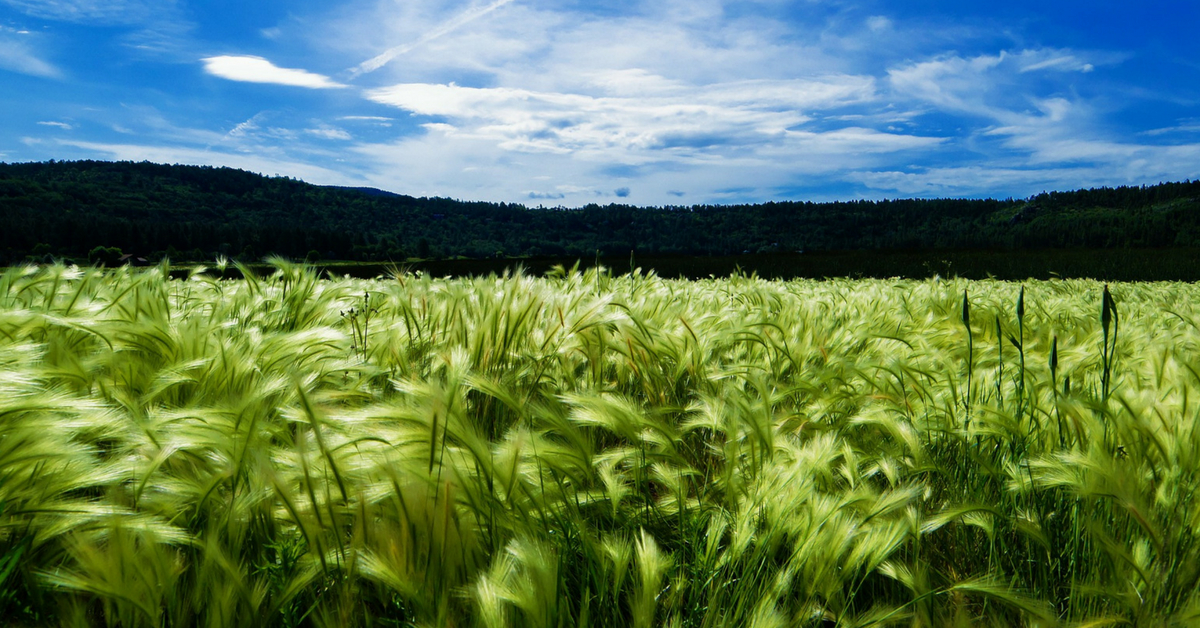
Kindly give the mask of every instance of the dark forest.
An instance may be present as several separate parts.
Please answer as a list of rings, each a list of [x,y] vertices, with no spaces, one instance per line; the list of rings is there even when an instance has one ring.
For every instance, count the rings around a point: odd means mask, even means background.
[[[168,256],[173,261],[210,260],[219,255],[250,262],[272,254],[297,259],[387,262],[420,259],[628,256],[719,256],[832,251],[905,251],[1179,249],[1200,248],[1200,181],[1045,193],[1026,199],[919,199],[822,203],[776,202],[749,205],[641,207],[618,205],[552,208],[434,198],[417,198],[370,189],[317,186],[286,177],[268,177],[236,169],[127,162],[53,162],[0,164],[0,263],[61,259],[105,263],[129,253],[153,262]]]

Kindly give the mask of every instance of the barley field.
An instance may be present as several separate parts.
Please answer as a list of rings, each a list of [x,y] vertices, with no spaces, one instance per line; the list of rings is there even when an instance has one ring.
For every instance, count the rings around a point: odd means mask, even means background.
[[[1191,626],[1200,625],[1200,287],[1188,284],[1101,284],[1089,281],[839,280],[782,282],[739,276],[691,282],[594,270],[450,280],[403,274],[372,280],[319,277],[310,269],[276,260],[272,276],[223,281],[200,271],[173,281],[164,268],[107,271],[60,266],[13,268],[0,275],[0,618],[19,626],[315,626],[542,627]]]

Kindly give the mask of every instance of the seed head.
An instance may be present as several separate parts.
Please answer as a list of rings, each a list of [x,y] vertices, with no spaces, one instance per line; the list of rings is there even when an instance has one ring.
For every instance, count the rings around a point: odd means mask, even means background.
[[[1057,338],[1055,335],[1052,340],[1052,345],[1050,355],[1050,360],[1049,364],[1053,379],[1056,374],[1058,363]]]
[[[1110,327],[1115,306],[1107,284],[1103,288],[1102,305],[1102,311],[1101,316],[1103,329],[1106,336]]]

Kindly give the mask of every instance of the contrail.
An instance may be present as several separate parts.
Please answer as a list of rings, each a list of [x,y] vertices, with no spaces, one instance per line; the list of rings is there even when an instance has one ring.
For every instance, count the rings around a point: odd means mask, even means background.
[[[514,0],[496,0],[485,6],[471,8],[427,33],[414,42],[394,47],[377,56],[372,58],[353,68],[350,72],[350,78],[354,78],[362,74],[371,72],[385,65],[395,58],[425,44],[451,32],[512,2]]]

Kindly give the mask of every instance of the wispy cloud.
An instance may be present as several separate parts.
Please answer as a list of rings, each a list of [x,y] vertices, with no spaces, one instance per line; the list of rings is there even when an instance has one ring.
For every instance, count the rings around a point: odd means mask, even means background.
[[[1034,62],[1023,66],[1019,69],[1021,73],[1043,70],[1073,71],[1090,72],[1096,68],[1093,64],[1084,62],[1073,55],[1068,54]]]
[[[315,128],[304,129],[306,134],[317,137],[321,139],[329,140],[348,141],[353,139],[352,135],[343,129],[338,128],[326,125],[322,125]]]
[[[1200,119],[1192,119],[1180,120],[1178,125],[1173,126],[1153,129],[1141,132],[1142,135],[1155,137],[1164,136],[1177,136],[1183,134],[1189,134],[1200,133]]]
[[[923,101],[940,109],[948,109],[960,113],[989,114],[993,109],[985,95],[996,83],[986,75],[1005,61],[1006,53],[995,55],[983,55],[967,58],[956,55],[948,55],[887,70],[890,85],[899,95]]]
[[[1079,167],[1046,169],[991,165],[971,165],[967,166],[920,169],[911,172],[882,169],[851,174],[850,179],[859,181],[872,190],[902,194],[908,196],[954,196],[988,194],[1000,196],[1011,195],[1025,196],[1044,190],[1058,189],[1066,181],[1078,181],[1069,188],[1100,184],[1105,179],[1093,170]]]
[[[43,19],[92,24],[119,25],[137,24],[145,21],[155,14],[174,10],[175,0],[0,0],[4,3],[27,15]]]
[[[357,149],[370,163],[387,164],[387,169],[407,173],[418,186],[448,186],[488,198],[561,200],[567,203],[589,203],[599,198],[623,198],[642,203],[679,203],[681,189],[690,190],[692,200],[740,199],[746,196],[775,198],[774,190],[795,184],[797,178],[877,165],[882,156],[939,145],[944,139],[883,131],[845,123],[832,128],[810,128],[815,116],[824,111],[871,104],[879,98],[872,77],[834,75],[802,80],[752,80],[697,86],[640,71],[596,72],[587,79],[592,93],[539,91],[511,88],[474,88],[448,84],[402,84],[366,92],[369,98],[427,118],[425,135],[390,144],[360,145]]]
[[[265,114],[261,112],[254,116],[236,125],[227,133],[227,137],[239,138],[244,137],[258,130],[259,128],[259,121],[264,118]]]
[[[394,119],[389,117],[377,116],[349,115],[351,116],[340,116],[336,119],[347,122],[370,125],[387,128],[392,126]]]
[[[1041,98],[1034,83],[1026,76],[1041,72],[1092,72],[1098,64],[1118,63],[1123,57],[1119,55],[1095,55],[1095,59],[1068,50],[1046,49],[1028,49],[1014,52],[1003,50],[995,54],[982,54],[968,57],[955,54],[943,54],[927,60],[892,67],[887,72],[889,83],[897,95],[922,101],[943,110],[1005,119],[1005,111],[1024,108],[1031,99]],[[1061,89],[1061,84],[1053,84],[1052,89]]]
[[[866,24],[869,30],[875,33],[879,33],[887,31],[893,27],[893,23],[888,17],[878,15],[876,16],[872,16],[867,19]]]
[[[7,70],[28,75],[49,78],[60,78],[62,74],[61,70],[54,65],[44,60],[35,51],[30,40],[32,34],[26,31],[4,27],[0,27],[0,69]]]
[[[436,127],[444,132],[494,140],[507,150],[561,153],[601,153],[608,158],[639,159],[635,153],[660,153],[639,158],[653,160],[706,152],[713,147],[721,147],[719,152],[775,141],[787,141],[789,131],[810,120],[805,110],[843,106],[873,98],[873,81],[864,77],[836,76],[800,81],[748,81],[691,88],[640,72],[604,74],[595,78],[600,90],[623,94],[634,91],[638,97],[546,92],[508,88],[472,88],[455,85],[404,84],[368,91],[367,98],[421,115],[450,120]]]
[[[200,59],[204,64],[205,71],[215,76],[235,81],[272,84],[318,89],[343,88],[347,86],[334,81],[326,76],[299,69],[281,68],[262,57],[243,55],[224,55]]]
[[[980,143],[995,140],[1005,151],[1004,158],[1022,157],[1026,167],[1087,162],[1118,162],[1143,149],[1134,144],[1108,139],[1097,121],[1101,114],[1091,102],[1053,81],[1045,84],[1029,80],[1028,75],[1037,72],[1091,72],[1096,66],[1083,56],[1065,51],[1045,49],[969,57],[946,55],[888,70],[889,82],[896,96],[911,99],[940,113],[975,118],[969,126],[973,130],[963,141]],[[1109,64],[1110,57],[1099,60]]]
[[[871,189],[915,196],[1026,196],[1045,191],[1120,185],[1135,185],[1170,180],[1195,179],[1193,166],[1200,157],[1200,144],[1161,146],[1100,141],[1073,141],[1057,139],[1048,141],[1037,148],[1040,158],[1029,160],[1020,158],[994,159],[971,165],[919,168],[904,171],[883,169],[853,173],[848,178],[862,183]]]
[[[416,40],[412,42],[393,47],[378,55],[362,63],[351,70],[351,77],[353,78],[365,73],[373,72],[396,58],[432,41],[444,36],[514,1],[512,0],[495,0],[489,4],[473,7],[428,31]]]
[[[184,0],[0,0],[0,4],[5,4],[28,16],[44,20],[77,24],[94,32],[95,27],[101,27],[114,36],[113,40],[143,58],[170,58],[181,62],[194,58],[194,51],[199,44],[193,35],[195,25],[192,20],[197,13],[193,7],[184,7]]]
[[[72,130],[73,128],[70,124],[58,121],[39,121],[37,124],[45,126],[57,127],[63,130]]]

